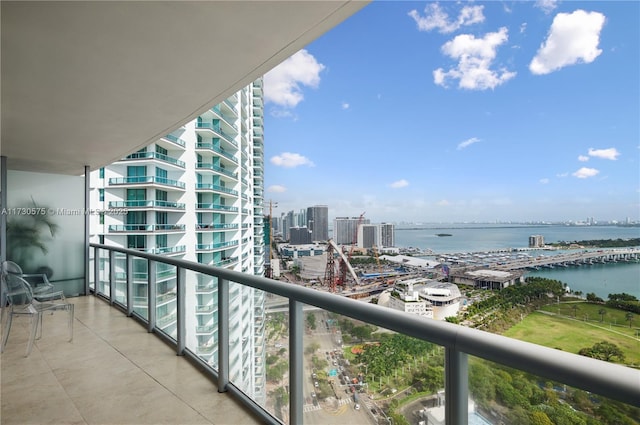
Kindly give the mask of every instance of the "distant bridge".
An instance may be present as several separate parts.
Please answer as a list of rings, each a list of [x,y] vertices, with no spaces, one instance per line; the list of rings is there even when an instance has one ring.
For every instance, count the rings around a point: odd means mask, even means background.
[[[548,268],[576,266],[602,263],[621,262],[635,262],[640,261],[640,248],[628,248],[626,249],[618,249],[591,251],[584,251],[572,253],[505,260],[495,263],[489,263],[488,266],[494,269],[507,271],[528,268],[539,268],[544,267]]]

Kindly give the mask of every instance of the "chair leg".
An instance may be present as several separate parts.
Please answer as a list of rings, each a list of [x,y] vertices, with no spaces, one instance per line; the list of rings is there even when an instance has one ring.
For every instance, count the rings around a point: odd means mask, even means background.
[[[36,336],[39,324],[41,321],[42,312],[38,312],[31,315],[31,328],[26,352],[25,357],[29,356],[32,350]]]
[[[69,336],[69,341],[70,343],[73,339],[73,334],[74,314],[74,304],[68,304],[68,310],[69,316],[68,320]]]
[[[0,348],[0,352],[4,352],[8,339],[10,330],[11,329],[12,319],[13,315],[12,314],[11,308],[10,307],[8,311],[7,311],[4,325],[3,329],[2,342]]]

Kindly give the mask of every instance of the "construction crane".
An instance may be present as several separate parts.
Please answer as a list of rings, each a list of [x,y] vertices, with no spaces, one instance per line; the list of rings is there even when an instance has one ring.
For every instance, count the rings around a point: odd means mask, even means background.
[[[355,281],[356,285],[360,285],[360,280],[355,271],[352,267],[348,259],[331,238],[327,242],[327,263],[325,271],[325,284],[330,287],[331,292],[335,292],[338,285],[341,285],[345,279],[335,275],[335,252],[340,256],[340,268],[344,267],[349,273]]]
[[[344,257],[344,253],[342,253],[340,265],[340,272],[339,276],[337,280],[337,285],[345,285],[346,281],[347,271],[348,269],[354,277],[355,273],[351,266],[351,260],[355,247],[357,244],[358,231],[361,224],[364,219],[365,211],[359,217],[357,222],[355,231],[352,239],[352,243],[347,258]],[[355,280],[357,285],[361,284],[359,280],[356,276]]]

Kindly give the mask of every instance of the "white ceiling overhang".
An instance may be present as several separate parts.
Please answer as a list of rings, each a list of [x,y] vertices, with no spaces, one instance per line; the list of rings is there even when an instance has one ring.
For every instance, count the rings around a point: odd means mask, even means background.
[[[1,155],[8,157],[8,168],[15,169],[81,175],[86,164],[93,169],[106,165],[162,137],[270,70],[288,57],[368,4],[364,1],[311,1],[129,2],[21,2],[1,1]]]

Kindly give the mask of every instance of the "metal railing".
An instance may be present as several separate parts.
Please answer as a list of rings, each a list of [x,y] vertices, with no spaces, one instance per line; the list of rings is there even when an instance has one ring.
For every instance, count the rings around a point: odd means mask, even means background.
[[[174,346],[178,355],[184,355],[200,365],[217,380],[219,392],[228,392],[235,396],[250,410],[257,414],[267,423],[277,424],[281,422],[246,394],[229,378],[230,352],[229,324],[230,316],[230,282],[262,290],[288,299],[289,325],[289,346],[290,424],[303,424],[303,340],[305,329],[303,305],[310,305],[444,347],[445,351],[445,419],[447,425],[466,425],[468,421],[468,356],[474,356],[635,406],[640,406],[640,371],[622,366],[529,343],[450,323],[427,319],[388,308],[292,284],[193,262],[98,244],[91,244],[94,259],[105,258],[102,250],[108,253],[110,271],[114,270],[115,253],[125,254],[127,267],[131,267],[134,257],[147,259],[150,279],[148,286],[148,317],[137,317],[146,324],[148,332],[154,332]],[[186,346],[185,299],[187,270],[218,278],[217,316],[218,334],[217,370],[212,367]],[[176,266],[177,326],[175,339],[163,333],[155,319],[156,304],[154,272],[157,262]],[[93,261],[95,293],[108,298],[111,304],[115,304],[115,280],[110,272],[105,291],[100,291],[100,261]],[[133,309],[133,278],[127,277],[126,302],[121,306],[129,316],[136,315]]]

